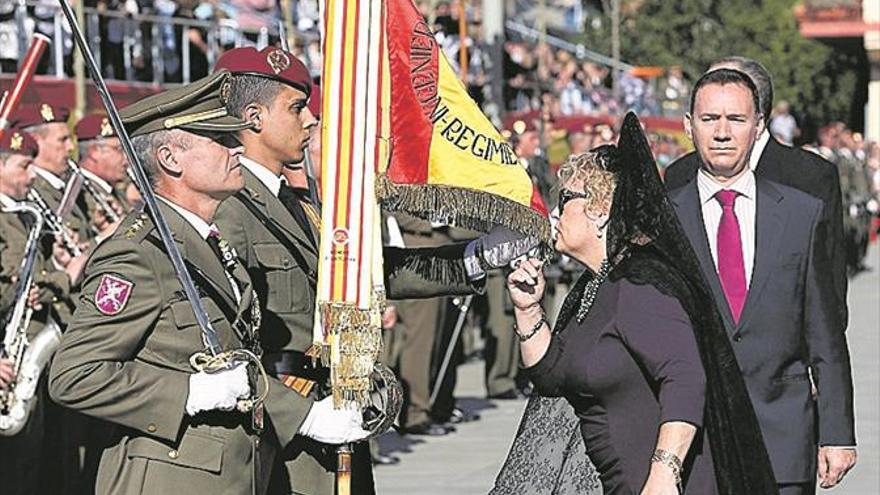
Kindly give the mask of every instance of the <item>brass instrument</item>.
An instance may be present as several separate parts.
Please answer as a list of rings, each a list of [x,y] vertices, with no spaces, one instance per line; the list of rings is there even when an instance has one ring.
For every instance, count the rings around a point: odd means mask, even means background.
[[[86,175],[82,173],[82,169],[72,159],[68,159],[68,166],[72,169],[74,173],[79,174],[82,178],[82,185],[95,201],[98,207],[102,210],[104,215],[110,223],[114,223],[120,220],[120,216],[112,206],[106,193],[97,188]]]
[[[35,222],[28,235],[25,250],[25,255],[18,273],[15,289],[15,303],[4,325],[5,333],[0,357],[12,361],[14,377],[6,390],[0,390],[0,436],[13,436],[24,428],[35,403],[36,391],[42,371],[59,345],[61,334],[58,325],[51,320],[35,337],[32,341],[28,339],[27,332],[33,310],[28,304],[29,295],[33,285],[33,279],[39,242],[44,222],[42,213],[36,205],[26,202],[19,202],[3,210],[8,213],[24,212],[34,217]]]
[[[72,237],[70,233],[65,226],[63,221],[48,205],[39,193],[32,189],[28,193],[27,197],[39,211],[41,217],[45,223],[46,228],[53,234],[61,237],[62,242],[66,250],[73,256],[78,256],[82,254],[82,251]]]

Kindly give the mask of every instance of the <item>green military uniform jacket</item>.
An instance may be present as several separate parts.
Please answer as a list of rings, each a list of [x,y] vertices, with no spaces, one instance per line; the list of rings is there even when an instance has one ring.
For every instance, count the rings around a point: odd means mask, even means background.
[[[247,266],[263,308],[260,334],[266,351],[302,353],[312,346],[316,290],[313,280],[317,280],[318,260],[317,250],[303,229],[272,191],[248,169],[243,167],[242,172],[245,179],[245,189],[221,203],[214,221]],[[474,288],[468,283],[462,258],[465,244],[418,250],[390,249],[385,250],[386,288],[389,298],[431,297],[440,294],[462,294],[474,292]],[[284,455],[289,479],[294,493],[314,495],[334,493],[335,449],[301,437]],[[285,238],[283,242],[274,236],[258,217],[246,207],[248,202],[267,218],[274,220]],[[299,252],[295,256],[284,244],[294,246]]]
[[[311,401],[291,394],[275,379],[270,379],[270,395],[266,402],[266,432],[257,435],[251,427],[250,416],[232,411],[208,411],[189,417],[185,412],[190,376],[194,372],[189,363],[190,355],[204,349],[200,327],[150,219],[136,210],[125,219],[115,234],[98,246],[87,264],[77,310],[52,364],[50,375],[50,393],[54,401],[90,416],[105,420],[117,426],[114,438],[102,454],[96,487],[98,493],[141,493],[165,495],[183,490],[188,495],[200,495],[265,493],[275,451],[292,441],[311,406]],[[255,317],[252,285],[245,270],[239,266],[233,273],[242,294],[238,304],[222,265],[205,240],[175,210],[159,202],[182,256],[192,267],[203,304],[224,348],[241,348],[254,332],[250,322]],[[126,281],[129,293],[124,297],[117,292],[114,306],[95,296],[107,295],[105,277]]]
[[[24,257],[29,231],[21,214],[0,212],[0,315],[5,315],[15,305],[13,277],[18,277],[22,261]],[[38,251],[34,271],[34,281],[40,289],[39,301],[43,306],[42,310],[33,312],[28,330],[29,337],[33,337],[35,333],[47,323],[53,307],[61,301],[70,301],[71,295],[70,280],[66,272],[57,270],[50,259],[46,259],[42,252]],[[29,226],[31,220],[27,219]]]

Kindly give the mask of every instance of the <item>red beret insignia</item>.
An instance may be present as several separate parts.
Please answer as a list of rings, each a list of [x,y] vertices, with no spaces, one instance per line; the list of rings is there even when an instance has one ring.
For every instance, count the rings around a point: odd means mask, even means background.
[[[10,149],[13,151],[20,151],[22,147],[24,139],[22,135],[18,131],[12,134],[10,141]]]
[[[267,62],[274,72],[277,75],[285,71],[290,68],[291,64],[290,58],[288,56],[283,50],[276,49],[271,51],[267,55]]]
[[[42,104],[40,108],[40,114],[44,121],[48,123],[54,122],[55,118],[53,109],[47,104]]]
[[[101,279],[98,288],[95,293],[94,300],[95,305],[100,312],[106,315],[115,315],[121,312],[124,308],[131,294],[134,284],[116,275],[104,274]]]

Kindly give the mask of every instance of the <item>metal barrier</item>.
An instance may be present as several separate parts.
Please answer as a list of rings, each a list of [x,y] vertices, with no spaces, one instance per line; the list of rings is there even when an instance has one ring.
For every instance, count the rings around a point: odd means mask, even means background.
[[[102,49],[102,43],[118,46],[122,53],[121,59],[124,76],[121,80],[132,81],[150,81],[157,85],[172,82],[189,83],[192,79],[193,62],[191,52],[190,30],[197,28],[204,36],[207,49],[205,56],[210,70],[223,50],[230,47],[253,46],[261,50],[280,35],[276,20],[267,15],[266,26],[259,29],[242,28],[234,19],[207,21],[151,14],[131,15],[125,12],[111,11],[100,12],[93,8],[83,8],[86,34],[92,51],[108,79],[118,79],[114,73],[107,73],[106,54]],[[16,4],[14,19],[18,32],[20,56],[27,48],[29,39],[34,30],[42,32],[52,38],[52,54],[49,73],[65,79],[65,64],[70,62],[72,44],[69,29],[56,1],[10,0]],[[113,21],[119,22],[113,29],[121,29],[122,35],[119,44],[101,38],[102,27]],[[314,34],[294,33],[296,38],[308,41],[318,39]],[[149,62],[149,71],[146,65],[137,67],[135,61]],[[28,16],[27,7],[34,9],[34,16]],[[168,81],[168,76],[178,76],[180,80]],[[169,70],[178,64],[180,70]]]

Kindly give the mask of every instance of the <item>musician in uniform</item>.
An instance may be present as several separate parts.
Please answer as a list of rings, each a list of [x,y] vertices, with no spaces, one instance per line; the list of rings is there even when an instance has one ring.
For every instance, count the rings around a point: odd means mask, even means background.
[[[70,173],[68,162],[75,148],[72,134],[68,122],[70,113],[67,108],[42,103],[37,105],[21,105],[13,119],[17,126],[30,133],[37,142],[39,150],[34,160],[34,170],[37,175],[33,188],[45,201],[52,210],[57,212],[65,193]],[[84,197],[78,196],[67,220],[72,231],[84,242],[94,238],[94,232],[90,230],[88,215]]]
[[[233,74],[228,106],[230,112],[249,123],[250,127],[237,134],[245,150],[241,160],[245,185],[242,191],[220,205],[215,219],[248,269],[263,306],[261,336],[266,352],[264,360],[267,370],[292,388],[291,395],[318,396],[325,394],[330,370],[313,365],[311,356],[315,355],[312,333],[316,295],[320,219],[311,203],[291,187],[282,176],[283,167],[300,166],[309,145],[309,131],[317,123],[307,105],[313,89],[308,68],[289,52],[273,47],[258,50],[249,47],[226,51],[217,63],[214,70],[227,70]],[[446,247],[407,251],[388,249],[385,253],[388,298],[428,297],[444,293],[469,293],[481,286],[484,275],[477,260],[484,250],[498,245],[487,239],[480,245],[463,243]],[[273,479],[273,493],[334,494],[335,446],[298,439],[283,453],[285,465]],[[364,445],[355,450],[352,479],[353,491],[362,495],[373,491],[368,448]],[[428,266],[447,275],[443,280],[431,280],[419,274],[418,266]],[[359,471],[359,466],[367,466],[366,472]]]
[[[26,132],[15,128],[6,130],[0,142],[0,314],[6,333],[3,337],[12,337],[11,333],[24,329],[31,344],[40,331],[59,332],[50,314],[52,298],[69,297],[71,283],[77,279],[85,258],[81,256],[73,260],[67,259],[67,271],[55,270],[53,264],[61,265],[62,261],[43,258],[38,244],[27,245],[30,230],[36,227],[36,218],[24,212],[13,211],[13,207],[26,200],[27,193],[36,178],[33,168],[33,159],[37,152],[37,142]],[[0,464],[0,477],[3,481],[3,494],[22,494],[39,493],[40,470],[45,434],[45,388],[41,383],[36,393],[36,402],[23,430],[12,436],[0,435],[0,451],[8,454]],[[33,270],[33,288],[23,295],[32,311],[30,322],[12,320],[13,309],[16,304],[16,281],[25,278],[22,268],[22,261],[27,255],[29,249],[37,249]],[[12,383],[17,382],[10,349],[3,349],[0,359],[0,390],[9,390]]]
[[[174,240],[163,238],[151,217],[138,210],[132,211],[112,236],[97,247],[86,268],[77,310],[52,364],[49,383],[53,400],[113,425],[115,431],[102,456],[97,479],[96,493],[140,493],[165,495],[184,489],[189,495],[225,493],[265,493],[274,454],[299,434],[336,444],[364,439],[359,412],[333,409],[332,399],[317,401],[293,395],[276,380],[270,378],[266,401],[249,412],[238,412],[237,401],[263,391],[266,380],[254,377],[255,366],[236,361],[214,372],[196,371],[190,360],[197,352],[208,358],[206,346],[215,336],[223,350],[246,349],[258,356],[262,350],[256,330],[261,316],[252,281],[223,237],[227,233],[212,223],[219,203],[245,186],[239,161],[241,150],[233,134],[251,125],[227,114],[228,73],[222,73],[143,99],[122,110],[121,115]],[[214,333],[201,326],[165,248],[166,241],[175,246],[184,259]]]
[[[79,166],[84,179],[89,182],[84,188],[87,209],[94,229],[103,237],[109,237],[115,217],[121,218],[129,210],[125,194],[127,184],[127,163],[119,139],[115,135],[107,117],[99,114],[91,114],[80,120],[76,125],[75,129],[79,151]],[[109,213],[104,208],[112,209]]]
[[[69,112],[66,108],[45,104],[24,105],[18,109],[13,119],[17,126],[31,134],[38,146],[33,169],[37,176],[31,189],[33,193],[43,200],[50,210],[57,213],[65,195],[70,171],[67,161],[74,148],[70,130],[67,123]],[[85,199],[80,193],[67,217],[62,218],[73,242],[84,248],[93,236],[85,204]],[[64,329],[73,311],[73,300],[69,297],[56,296],[52,303],[53,309],[58,318],[58,322]],[[54,240],[50,236],[46,236],[41,247],[44,258],[52,257]]]

